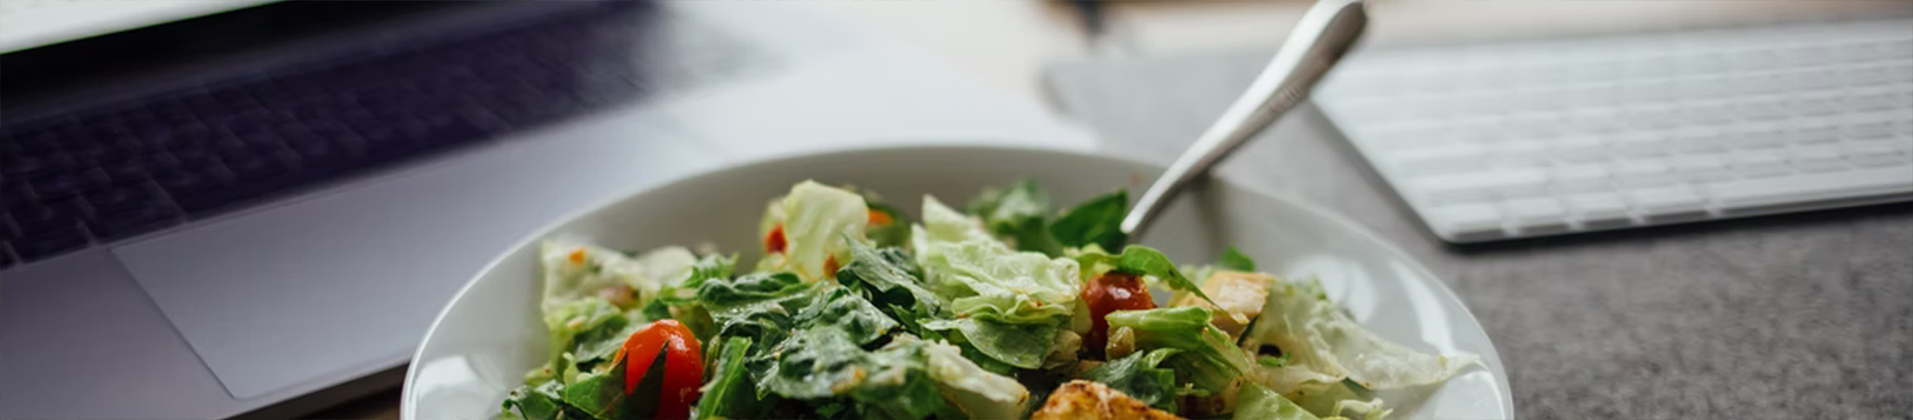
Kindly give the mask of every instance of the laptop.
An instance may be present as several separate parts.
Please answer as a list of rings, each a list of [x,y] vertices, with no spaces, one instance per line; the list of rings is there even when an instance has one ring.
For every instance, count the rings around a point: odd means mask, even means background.
[[[291,2],[254,5],[130,30],[14,49],[0,59],[0,249],[0,418],[287,418],[394,386],[427,325],[451,295],[499,251],[554,220],[630,193],[724,165],[824,149],[918,143],[983,143],[1090,150],[1089,136],[1053,119],[1036,104],[1004,97],[922,53],[797,4],[710,2]]]

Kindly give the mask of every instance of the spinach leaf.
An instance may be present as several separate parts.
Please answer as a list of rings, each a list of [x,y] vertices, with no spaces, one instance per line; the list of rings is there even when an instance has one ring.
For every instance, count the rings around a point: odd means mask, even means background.
[[[542,317],[548,332],[548,342],[550,347],[549,364],[556,371],[562,371],[564,367],[560,360],[564,353],[575,349],[579,342],[579,335],[589,331],[601,331],[608,328],[614,331],[623,327],[628,320],[617,307],[605,299],[593,296],[555,303]]]
[[[759,397],[750,378],[750,371],[744,366],[753,340],[745,337],[732,337],[722,342],[721,348],[712,349],[720,354],[712,365],[711,379],[706,386],[707,392],[700,397],[696,410],[696,419],[741,419],[762,418],[775,403],[775,397]]]
[[[562,398],[559,394],[563,386],[554,380],[535,386],[521,386],[510,392],[503,403],[501,413],[503,418],[507,420],[555,420],[563,418]]]
[[[583,373],[562,389],[562,401],[578,414],[601,420],[618,420],[639,418],[638,413],[650,414],[655,410],[657,397],[626,398],[630,395],[653,396],[661,395],[661,381],[664,363],[653,363],[651,370],[646,373],[644,381],[632,392],[626,392],[624,385],[626,363],[614,363],[609,369]],[[661,357],[664,349],[659,352],[650,357]],[[636,355],[625,355],[632,358]]]
[[[1066,247],[1082,247],[1093,244],[1098,245],[1106,250],[1121,248],[1127,241],[1127,234],[1121,231],[1120,225],[1127,209],[1127,196],[1125,191],[1118,191],[1094,198],[1087,202],[1071,209],[1049,227],[1050,232],[1059,243]]]
[[[768,392],[791,398],[810,399],[826,398],[837,394],[837,390],[847,390],[860,385],[872,372],[861,367],[869,362],[867,353],[851,340],[849,334],[837,329],[822,328],[799,331],[769,350],[750,359],[753,371],[759,372],[758,387],[759,393]]]
[[[811,287],[795,274],[783,272],[775,273],[758,272],[749,274],[725,281],[704,280],[698,289],[698,298],[705,304],[714,308],[719,308],[757,301],[788,296],[807,290]]]
[[[944,300],[925,286],[921,269],[910,254],[900,248],[892,247],[877,249],[851,240],[852,261],[835,275],[838,281],[847,287],[858,290],[868,300],[888,315],[912,326],[920,314],[934,314],[946,304]]]
[[[705,256],[691,266],[689,274],[684,281],[674,286],[665,286],[661,292],[658,301],[668,305],[685,305],[699,302],[698,292],[705,283],[714,280],[729,280],[735,270],[737,255],[712,255]]]
[[[1234,246],[1230,246],[1224,252],[1215,262],[1215,266],[1225,269],[1237,271],[1252,272],[1256,271],[1256,265],[1254,260],[1243,253]]]
[[[899,327],[898,323],[869,302],[861,298],[847,288],[834,288],[816,302],[803,308],[797,315],[798,328],[826,328],[840,330],[847,334],[852,341],[859,345],[869,344]]]
[[[965,207],[965,212],[981,218],[989,231],[996,235],[1008,239],[1017,250],[1040,252],[1053,257],[1061,255],[1063,246],[1050,232],[1046,217],[1051,208],[1050,197],[1035,182],[1026,179],[1015,181],[1003,188],[989,188],[970,201]]]
[[[752,350],[748,353],[755,354],[789,337],[789,333],[794,327],[791,313],[775,302],[761,302],[756,304],[746,305],[711,313],[719,327],[717,336],[729,338],[747,338],[751,340]]]
[[[579,370],[590,370],[598,363],[610,360],[630,335],[646,324],[642,322],[633,322],[625,316],[617,316],[595,326],[591,329],[579,332],[573,340],[575,345],[571,350],[573,361]]]
[[[1137,352],[1084,373],[1081,378],[1099,382],[1121,391],[1146,404],[1170,412],[1177,412],[1175,372],[1170,369],[1156,367],[1167,359],[1183,350],[1172,348],[1161,348],[1146,352]]]

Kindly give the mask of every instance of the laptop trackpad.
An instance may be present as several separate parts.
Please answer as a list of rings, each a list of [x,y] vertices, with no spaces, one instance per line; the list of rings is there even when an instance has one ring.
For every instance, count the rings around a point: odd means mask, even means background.
[[[404,363],[448,298],[493,257],[541,226],[582,207],[707,166],[715,160],[690,146],[693,140],[626,114],[475,150],[295,202],[117,247],[114,251],[224,385],[237,398],[250,398],[309,381],[352,377]]]

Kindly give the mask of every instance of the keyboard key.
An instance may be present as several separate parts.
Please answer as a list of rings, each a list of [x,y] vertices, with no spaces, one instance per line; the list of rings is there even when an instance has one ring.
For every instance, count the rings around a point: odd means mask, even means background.
[[[24,261],[28,262],[79,249],[87,245],[89,240],[84,230],[76,226],[69,226],[34,232],[30,235],[8,241],[15,253]]]
[[[168,206],[156,204],[142,207],[135,207],[110,213],[101,214],[86,223],[91,233],[101,240],[116,240],[163,229],[183,222],[182,215]]]
[[[1628,206],[1618,195],[1611,193],[1594,193],[1569,196],[1566,200],[1569,207],[1575,215],[1575,220],[1585,227],[1592,228],[1606,227],[1631,223]]]
[[[1855,166],[1871,168],[1900,166],[1909,163],[1905,157],[1897,155],[1869,155],[1865,156],[1855,156],[1847,158],[1847,161]]]
[[[1729,134],[1726,138],[1726,144],[1732,147],[1743,149],[1760,149],[1784,147],[1789,139],[1784,133],[1777,131],[1758,131],[1754,132],[1745,132]]]
[[[1566,227],[1567,209],[1555,200],[1548,198],[1529,198],[1506,201],[1502,204],[1508,220],[1512,221],[1516,228],[1524,231],[1539,230],[1554,230]]]
[[[1891,124],[1884,122],[1872,122],[1870,123],[1853,124],[1840,127],[1840,133],[1841,137],[1852,140],[1861,140],[1884,139],[1892,136]]]
[[[1777,152],[1760,150],[1758,151],[1745,151],[1733,154],[1732,161],[1733,170],[1741,177],[1761,177],[1783,175],[1792,171],[1785,163],[1785,157]]]
[[[1457,197],[1472,197],[1484,193],[1492,194],[1502,191],[1522,189],[1537,189],[1545,186],[1546,176],[1544,171],[1537,169],[1503,169],[1462,174],[1424,177],[1415,178],[1416,189],[1422,191],[1432,200],[1439,202],[1449,202]]]
[[[1628,193],[1629,201],[1648,218],[1652,219],[1663,218],[1701,211],[1705,210],[1703,200],[1688,187],[1673,187],[1640,189]]]
[[[1436,206],[1427,212],[1428,221],[1439,232],[1445,232],[1454,237],[1468,237],[1499,236],[1503,233],[1501,212],[1492,204],[1477,203],[1469,204]]]
[[[1763,207],[1806,202],[1818,202],[1913,194],[1913,167],[1896,167],[1863,169],[1851,171],[1743,181],[1716,186],[1710,189],[1710,195],[1718,206],[1727,212],[1757,210]]]

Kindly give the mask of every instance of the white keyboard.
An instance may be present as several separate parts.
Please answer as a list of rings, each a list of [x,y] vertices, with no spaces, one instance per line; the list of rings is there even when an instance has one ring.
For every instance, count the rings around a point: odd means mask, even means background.
[[[1885,19],[1481,45],[1429,47],[1361,52],[1343,63],[1315,94],[1315,101],[1439,238],[1461,243],[1643,226],[1898,201],[1913,200],[1913,196],[1913,19]]]

